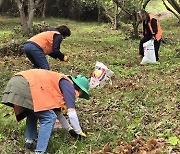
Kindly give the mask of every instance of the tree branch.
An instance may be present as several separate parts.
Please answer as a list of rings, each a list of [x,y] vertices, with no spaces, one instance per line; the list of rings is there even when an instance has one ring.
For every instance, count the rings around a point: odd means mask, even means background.
[[[174,0],[167,0],[176,11],[180,14],[180,7],[178,3]]]
[[[164,0],[162,0],[164,5],[165,5],[166,9],[171,12],[180,20],[180,16],[179,16],[171,9],[169,8],[171,7],[168,7]]]
[[[126,13],[130,16],[132,16],[132,15],[129,11],[124,8],[119,0],[114,0],[112,1],[118,5],[116,6],[118,6]]]
[[[144,4],[143,5],[143,9],[145,9],[147,5],[151,0],[146,0]]]
[[[37,2],[36,0],[35,7],[38,8],[44,5],[46,1],[47,0],[44,0],[40,3],[41,0],[38,0]]]

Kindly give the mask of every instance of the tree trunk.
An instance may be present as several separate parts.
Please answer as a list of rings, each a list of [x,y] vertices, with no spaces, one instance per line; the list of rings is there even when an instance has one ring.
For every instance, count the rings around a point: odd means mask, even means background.
[[[102,22],[101,21],[101,17],[100,19],[101,13],[100,7],[98,10],[98,23]]]
[[[46,6],[46,1],[43,6],[42,17],[43,18],[45,18]]]
[[[35,7],[38,8],[38,12],[39,11],[42,18],[45,18],[46,8],[46,4],[47,4],[46,0],[42,0],[44,1],[42,2],[41,3],[39,2],[37,2],[40,3],[40,4],[36,4],[38,3],[36,2],[35,5]]]
[[[29,0],[28,3],[28,18],[26,18],[26,14],[24,9],[24,5],[23,3],[24,1],[19,0],[15,0],[16,3],[18,7],[20,13],[20,17],[22,26],[22,30],[23,34],[24,34],[28,35],[30,31],[31,32],[32,32],[33,22],[35,12],[36,8],[40,6],[39,4],[41,0]],[[45,0],[42,2],[44,3]]]
[[[118,13],[118,6],[115,2],[114,5],[115,10],[116,8],[115,13],[114,12],[109,10],[104,6],[101,7],[104,9],[105,14],[109,19],[111,23],[111,28],[116,30],[118,27],[118,17],[117,19]]]
[[[0,0],[0,9],[2,5],[4,1],[5,0]]]
[[[118,7],[116,3],[114,3],[115,7],[116,7],[116,11],[114,17],[114,24],[113,29],[117,30],[118,28],[118,18],[117,20],[118,12]]]
[[[117,30],[117,14],[115,14],[114,19],[114,24],[113,29]]]
[[[97,20],[99,24],[101,21],[101,17],[100,19],[101,15],[101,8],[99,2],[99,0],[95,0],[96,6],[97,4],[98,12],[98,19]]]
[[[32,31],[33,23],[35,9],[35,5],[34,0],[29,0],[29,4],[28,13],[28,24],[27,22],[28,28],[31,32]]]
[[[139,23],[136,18],[136,15],[134,15],[132,19],[133,21],[132,26],[133,24],[134,37],[137,38],[139,37],[138,29]]]
[[[24,33],[25,35],[29,33],[28,24],[27,26],[27,21],[24,10],[23,3],[19,0],[15,0],[16,3],[18,7],[20,14],[21,23],[23,35]]]

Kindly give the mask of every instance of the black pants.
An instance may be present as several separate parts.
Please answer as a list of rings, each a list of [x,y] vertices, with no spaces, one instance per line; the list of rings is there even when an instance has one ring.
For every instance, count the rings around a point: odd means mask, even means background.
[[[140,40],[139,47],[139,54],[143,56],[144,56],[144,52],[143,43],[144,43],[150,40],[152,37],[144,36],[146,37],[144,37]],[[160,46],[161,40],[157,41],[158,40],[154,40],[154,45],[155,51],[156,61],[160,60],[159,59],[158,53]]]

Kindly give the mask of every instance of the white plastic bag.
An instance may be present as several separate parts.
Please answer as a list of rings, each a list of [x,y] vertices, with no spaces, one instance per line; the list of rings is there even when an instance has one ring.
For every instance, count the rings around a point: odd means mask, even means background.
[[[93,72],[91,76],[90,83],[90,89],[98,87],[102,88],[105,85],[109,83],[112,84],[111,77],[111,76],[115,73],[106,67],[108,66],[106,66],[102,63],[97,61],[95,66],[95,70]]]
[[[154,45],[154,39],[152,39],[144,43],[143,44],[144,52],[144,56],[140,64],[155,63],[156,63],[156,59]]]

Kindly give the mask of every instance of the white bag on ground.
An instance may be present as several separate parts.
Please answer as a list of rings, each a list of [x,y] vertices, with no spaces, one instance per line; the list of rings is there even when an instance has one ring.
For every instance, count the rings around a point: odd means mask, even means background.
[[[155,63],[156,63],[156,59],[154,45],[154,39],[152,39],[144,43],[143,44],[144,52],[144,56],[140,64]]]
[[[100,88],[109,83],[112,84],[111,77],[111,76],[115,73],[106,67],[108,66],[106,66],[102,63],[97,61],[95,66],[95,70],[93,72],[91,76],[90,83],[90,89],[98,87],[100,87]]]

